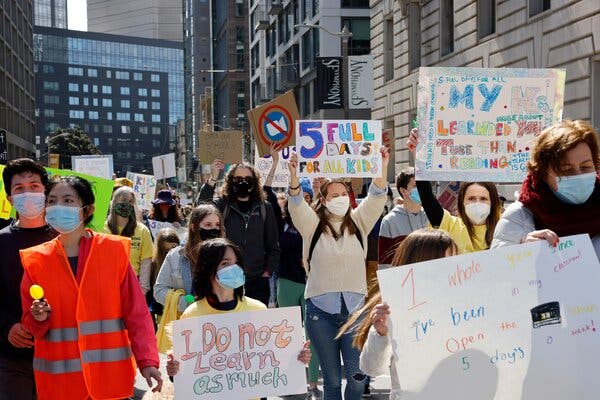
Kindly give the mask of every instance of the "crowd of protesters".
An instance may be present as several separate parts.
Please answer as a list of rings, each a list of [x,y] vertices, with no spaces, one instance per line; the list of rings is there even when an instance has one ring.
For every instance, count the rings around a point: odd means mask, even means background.
[[[415,180],[414,168],[403,169],[396,177],[397,200],[386,214],[389,192],[386,175],[373,180],[358,205],[351,185],[342,179],[305,181],[297,177],[298,158],[292,153],[288,162],[290,176],[289,189],[278,193],[271,185],[279,159],[277,147],[272,147],[273,166],[263,181],[255,167],[243,162],[226,171],[222,160],[213,161],[210,178],[203,184],[194,208],[184,214],[176,193],[165,187],[157,193],[151,210],[139,210],[130,180],[117,178],[103,233],[85,228],[95,212],[95,195],[89,181],[68,176],[49,178],[44,168],[28,158],[9,161],[3,171],[4,191],[17,216],[0,233],[0,380],[0,399],[129,398],[133,393],[136,366],[155,392],[160,391],[164,380],[159,371],[159,353],[173,351],[167,327],[172,320],[205,315],[300,305],[308,341],[298,352],[298,359],[308,366],[307,400],[356,400],[369,393],[369,379],[385,373],[392,375],[391,399],[400,399],[402,377],[396,374],[388,324],[389,307],[383,300],[375,282],[371,285],[366,271],[370,253],[374,250],[382,269],[465,253],[540,240],[556,246],[562,236],[585,233],[590,235],[596,254],[600,256],[600,153],[597,133],[588,122],[567,120],[546,128],[537,138],[528,165],[528,174],[514,202],[504,210],[496,185],[488,182],[463,182],[458,190],[456,215],[441,206],[429,182]],[[172,227],[151,234],[147,219],[170,223]],[[419,131],[411,130],[406,147],[413,152],[419,144]],[[381,148],[382,170],[387,171],[390,150]],[[168,376],[178,373],[178,363],[169,357]],[[31,285],[43,287],[43,296],[31,297]],[[323,378],[323,393],[318,389],[319,375]],[[347,384],[342,391],[342,370]]]

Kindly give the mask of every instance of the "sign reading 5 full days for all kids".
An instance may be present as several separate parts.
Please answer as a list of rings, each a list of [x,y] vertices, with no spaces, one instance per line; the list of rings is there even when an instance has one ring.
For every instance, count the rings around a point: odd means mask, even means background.
[[[305,365],[296,359],[303,346],[303,331],[299,307],[286,307],[274,309],[209,315],[175,321],[173,329],[174,356],[180,363],[180,368],[175,380],[175,398],[180,399],[234,400],[296,394],[306,392],[306,382]]]
[[[332,178],[341,177],[378,177],[382,176],[381,166],[383,161],[380,152],[382,140],[382,132],[381,121],[367,120],[301,120],[296,122],[296,145],[299,163],[298,170],[298,175],[302,177],[328,177]]]
[[[557,69],[501,69],[424,67],[420,69],[418,92],[418,126],[421,138],[416,156],[416,178],[428,180],[461,181],[478,180],[512,182],[521,182],[526,174],[526,163],[530,157],[533,143],[543,129],[561,120],[563,109],[565,70]]]
[[[396,356],[395,365],[402,384],[402,399],[417,400],[459,399],[464,400],[532,400],[595,399],[600,389],[597,373],[600,366],[600,295],[597,289],[600,284],[600,265],[589,236],[585,234],[561,238],[556,248],[543,241],[506,247],[445,258],[378,271],[378,278],[383,300],[389,304],[392,345]]]

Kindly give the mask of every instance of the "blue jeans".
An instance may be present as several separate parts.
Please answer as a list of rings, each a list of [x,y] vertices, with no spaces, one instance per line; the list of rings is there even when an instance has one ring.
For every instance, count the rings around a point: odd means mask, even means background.
[[[306,302],[306,313],[305,326],[314,349],[319,357],[324,383],[324,400],[342,400],[341,389],[341,371],[340,352],[342,356],[347,384],[344,393],[344,400],[359,400],[363,393],[366,377],[359,368],[359,359],[360,353],[358,349],[352,346],[354,332],[345,333],[340,339],[334,339],[340,329],[350,316],[344,303],[340,314],[329,314],[316,307],[309,298]]]

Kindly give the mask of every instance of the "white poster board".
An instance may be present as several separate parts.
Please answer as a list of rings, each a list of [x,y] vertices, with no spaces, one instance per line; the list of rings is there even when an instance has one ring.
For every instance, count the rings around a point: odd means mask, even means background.
[[[173,153],[152,157],[153,174],[156,179],[164,179],[178,176],[175,164],[175,154]]]
[[[534,141],[543,129],[561,120],[564,100],[565,69],[536,69],[437,67],[420,67],[419,72],[418,99],[418,124],[420,139],[416,154],[415,165],[417,180],[521,182],[526,175],[526,163],[530,157]]]
[[[289,188],[290,174],[287,165],[290,155],[290,154],[296,150],[295,146],[283,148],[279,153],[280,159],[274,174],[271,187]],[[272,157],[268,155],[264,157],[260,157],[259,152],[255,151],[255,166],[260,173],[261,177],[261,185],[264,185],[267,175],[268,175],[273,163]]]
[[[156,190],[156,178],[151,175],[127,172],[126,177],[133,182],[133,190],[135,193],[138,208],[142,209],[151,210],[152,208],[152,200],[154,199]]]
[[[382,143],[382,128],[381,121],[369,120],[298,120],[296,124],[296,145],[298,157],[298,176],[311,178],[318,177],[336,178],[343,177],[350,178],[367,177],[376,178],[382,176],[382,159],[380,151]]]
[[[175,380],[175,398],[180,399],[235,400],[304,393],[306,392],[306,378],[305,365],[296,359],[303,346],[303,331],[299,306],[246,312],[217,314],[175,321],[173,325],[174,358],[180,362],[180,368]]]
[[[151,232],[153,237],[156,238],[157,234],[160,229],[167,228],[171,228],[175,229],[175,228],[172,223],[167,222],[163,222],[150,219],[148,219],[148,226]]]
[[[106,155],[91,155],[71,156],[72,170],[78,172],[106,179],[113,179],[113,154],[108,154]]]
[[[390,305],[393,350],[397,356],[396,367],[402,383],[403,399],[435,400],[444,399],[479,400],[484,399],[507,400],[535,400],[594,399],[600,391],[600,381],[597,377],[600,361],[600,333],[596,328],[600,315],[600,265],[587,234],[562,238],[558,248],[552,248],[544,241],[473,253],[378,271],[378,278],[383,300]]]

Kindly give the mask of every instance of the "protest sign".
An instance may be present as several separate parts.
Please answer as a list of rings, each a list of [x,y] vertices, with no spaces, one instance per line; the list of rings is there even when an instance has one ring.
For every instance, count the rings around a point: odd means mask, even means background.
[[[172,153],[162,155],[153,157],[152,156],[153,174],[156,179],[164,179],[178,176],[177,175],[175,163],[175,155],[176,154]]]
[[[82,173],[107,179],[112,179],[113,173],[113,154],[108,154],[106,155],[93,155],[71,156],[72,166],[73,171]]]
[[[331,178],[344,177],[354,178],[363,177],[381,177],[382,158],[380,152],[382,141],[382,130],[380,121],[366,120],[301,120],[296,122],[296,130],[299,167],[298,176],[305,177],[327,177]]]
[[[293,147],[286,147],[279,151],[280,157],[279,163],[276,169],[272,182],[271,187],[275,187],[288,188],[290,180],[290,175],[287,163],[292,152],[295,152],[295,146]],[[270,170],[273,162],[271,156],[260,157],[259,152],[255,151],[255,166],[260,173],[261,177],[261,185],[263,185]]]
[[[296,136],[294,131],[295,125],[295,121],[300,118],[293,91],[289,91],[271,101],[257,107],[251,110],[247,113],[254,137],[261,156],[269,155],[269,149],[272,142],[282,147],[284,146],[288,147],[294,145]]]
[[[241,131],[201,131],[199,135],[198,154],[199,160],[201,164],[211,164],[216,159],[220,159],[227,164],[234,164],[242,162],[242,153],[243,135]]]
[[[151,203],[155,196],[156,186],[156,180],[154,176],[150,175],[135,173],[131,172],[127,172],[126,177],[133,182],[133,190],[135,193],[136,201],[139,208],[148,210],[152,209],[152,203]]]
[[[157,234],[160,229],[167,228],[174,228],[173,224],[168,222],[163,222],[150,219],[148,219],[148,226],[151,232],[152,236],[152,237],[156,238]]]
[[[421,67],[419,76],[418,97],[418,126],[420,134],[420,141],[416,154],[416,177],[421,180],[521,182],[526,175],[526,163],[530,157],[533,143],[544,128],[562,119],[565,77],[565,69],[517,69],[503,68],[499,69],[436,67]]]
[[[306,377],[305,366],[296,359],[303,346],[303,332],[299,306],[247,312],[216,314],[174,321],[173,329],[174,358],[181,363],[175,382],[175,398],[184,399],[200,398],[204,399],[235,400],[304,393],[306,392]]]
[[[448,182],[444,187],[438,197],[438,200],[443,209],[447,210],[453,215],[458,215],[458,193],[460,189],[460,182],[456,181],[452,182]]]
[[[377,273],[383,300],[390,305],[390,324],[397,372],[402,382],[403,399],[435,400],[439,399],[496,400],[540,399],[546,400],[595,398],[600,388],[600,382],[597,378],[600,356],[600,331],[595,327],[600,318],[600,264],[587,234],[561,238],[559,245],[554,249],[545,241],[505,247],[382,270]]]
[[[7,145],[6,130],[2,129],[0,129],[0,163],[5,165],[8,160]]]

